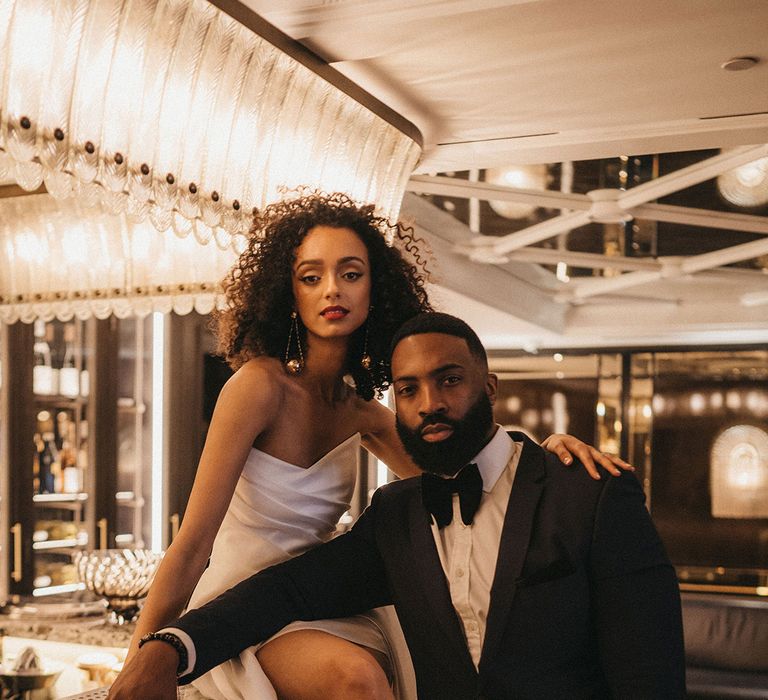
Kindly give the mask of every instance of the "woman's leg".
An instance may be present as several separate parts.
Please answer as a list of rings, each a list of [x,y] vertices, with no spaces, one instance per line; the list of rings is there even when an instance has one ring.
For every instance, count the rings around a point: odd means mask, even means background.
[[[386,674],[374,651],[322,631],[314,630],[300,630],[283,635],[261,647],[257,653],[259,663],[275,689],[280,700],[394,700]]]

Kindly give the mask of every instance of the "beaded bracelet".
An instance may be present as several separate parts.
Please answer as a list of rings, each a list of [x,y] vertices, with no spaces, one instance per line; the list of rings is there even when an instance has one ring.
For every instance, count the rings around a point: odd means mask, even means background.
[[[178,677],[187,669],[188,663],[188,654],[186,646],[178,636],[170,632],[152,632],[142,637],[138,644],[139,649],[147,642],[155,640],[162,641],[172,646],[176,651],[179,657],[179,661],[176,672]]]

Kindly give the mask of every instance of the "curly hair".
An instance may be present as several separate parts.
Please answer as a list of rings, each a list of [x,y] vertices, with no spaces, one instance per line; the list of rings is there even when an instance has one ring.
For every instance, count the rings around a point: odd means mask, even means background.
[[[373,205],[358,206],[346,195],[311,192],[267,206],[255,216],[246,248],[224,281],[226,305],[216,316],[219,351],[234,369],[257,355],[283,359],[291,323],[290,312],[295,306],[292,288],[292,268],[297,249],[310,229],[319,225],[352,229],[367,248],[371,272],[371,310],[367,321],[350,336],[345,370],[354,380],[357,394],[367,401],[378,395],[390,384],[388,351],[392,337],[403,322],[419,313],[431,310],[424,285],[429,275],[412,230],[375,215]],[[368,371],[360,365],[368,325],[367,351],[374,361]],[[303,343],[306,339],[306,328],[299,322],[299,333]]]

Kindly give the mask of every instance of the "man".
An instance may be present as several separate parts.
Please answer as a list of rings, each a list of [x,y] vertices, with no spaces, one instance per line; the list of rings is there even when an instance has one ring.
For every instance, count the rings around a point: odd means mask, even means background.
[[[405,324],[393,340],[392,368],[399,434],[410,454],[429,474],[383,486],[351,531],[303,555],[257,574],[202,608],[187,613],[158,638],[148,641],[116,682],[112,698],[173,698],[177,671],[183,684],[250,646],[269,637],[292,620],[346,616],[391,602],[395,605],[413,659],[420,700],[466,700],[470,698],[681,698],[685,693],[681,611],[675,575],[644,506],[643,493],[632,474],[595,482],[580,470],[568,469],[523,435],[501,431],[491,418],[497,380],[488,370],[485,352],[475,333],[460,320],[442,313],[420,314]]]

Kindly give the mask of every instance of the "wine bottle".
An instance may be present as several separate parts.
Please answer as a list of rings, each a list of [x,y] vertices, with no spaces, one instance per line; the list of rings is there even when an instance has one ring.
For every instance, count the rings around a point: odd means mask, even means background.
[[[56,393],[57,387],[54,386],[54,379],[55,375],[51,359],[51,352],[48,340],[49,333],[45,321],[39,319],[34,322],[34,332],[35,340],[33,348],[34,356],[33,379],[33,393],[40,395],[50,395]]]
[[[35,432],[33,438],[35,449],[33,459],[33,494],[41,493],[40,470],[40,456],[44,447],[40,433]]]
[[[79,425],[80,429],[78,439],[79,443],[77,447],[76,457],[76,461],[79,473],[80,488],[84,488],[87,479],[86,475],[88,470],[89,463],[88,444],[88,424],[87,420],[82,420]]]
[[[75,332],[75,328],[74,324],[70,323],[64,326],[64,334],[65,350],[61,368],[59,372],[59,391],[63,396],[72,397],[76,397],[80,392],[80,377],[76,359]]]
[[[66,435],[62,443],[62,448],[60,452],[60,458],[63,480],[62,489],[64,493],[78,493],[81,489],[80,470],[77,464],[77,454],[75,448],[75,424],[71,422],[67,425]]]
[[[42,435],[43,450],[39,453],[39,485],[40,493],[47,494],[55,493],[55,474],[59,470],[58,455],[55,444],[53,432],[47,432]]]

